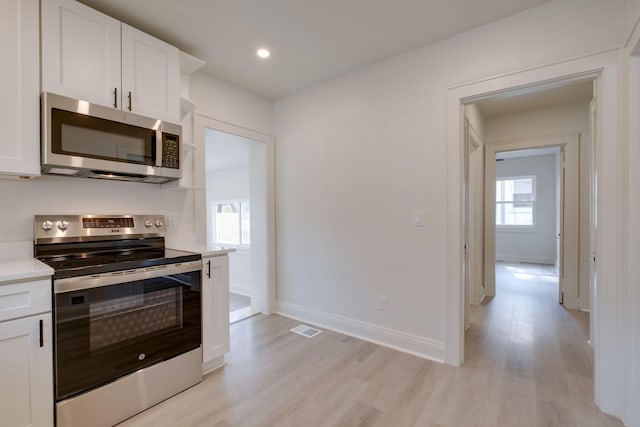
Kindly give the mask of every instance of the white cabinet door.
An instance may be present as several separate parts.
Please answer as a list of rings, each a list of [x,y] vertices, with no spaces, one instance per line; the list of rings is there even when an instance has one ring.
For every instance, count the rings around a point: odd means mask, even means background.
[[[0,425],[16,427],[29,426],[37,427],[53,425],[52,344],[51,339],[51,313],[2,322],[0,324],[0,392],[0,410],[1,418]],[[42,321],[42,341],[40,333]]]
[[[229,275],[228,256],[203,257],[202,292],[203,323],[202,327],[203,345],[203,362],[205,372],[212,367],[207,364],[225,355],[229,350]]]
[[[2,13],[0,13],[0,55],[2,62],[0,69],[0,91],[2,98],[0,105],[0,127],[3,133],[0,143],[0,173],[13,175],[36,176],[40,174],[39,135],[39,13],[38,0],[7,0],[2,2]]]
[[[73,0],[42,0],[41,22],[42,40],[42,90],[106,106],[120,108],[121,102],[121,30],[119,21]]]
[[[123,23],[122,28],[122,70],[123,108],[139,114],[179,124],[180,120],[180,85],[179,52],[177,48]]]

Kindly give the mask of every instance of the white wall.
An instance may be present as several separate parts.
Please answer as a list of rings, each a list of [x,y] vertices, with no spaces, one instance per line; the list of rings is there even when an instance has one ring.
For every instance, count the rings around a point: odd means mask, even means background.
[[[3,225],[0,241],[7,242],[33,241],[33,215],[38,214],[133,214],[143,213],[164,214],[168,216],[168,234],[193,233],[194,202],[192,192],[162,189],[159,185],[140,183],[133,183],[63,177],[44,176],[30,181],[21,181],[0,179],[0,191],[3,201],[0,211],[0,219]]]
[[[407,348],[428,357],[441,358],[445,327],[445,297],[446,285],[446,160],[444,103],[447,88],[459,83],[517,70],[620,45],[624,42],[625,1],[569,1],[554,2],[352,73],[339,77],[275,102],[274,123],[276,138],[276,183],[278,295],[283,312],[293,312],[372,339]],[[426,210],[426,227],[412,227],[412,210]],[[387,312],[376,309],[377,295],[388,296]]]
[[[197,104],[195,113],[269,135],[273,134],[272,121],[272,101],[239,87],[215,78],[199,70],[190,76],[189,95]]]
[[[504,141],[523,139],[552,137],[572,135],[589,130],[589,103],[581,102],[534,110],[513,114],[503,115],[487,118],[485,126],[485,139],[488,144]]]
[[[554,264],[556,253],[556,220],[557,216],[556,195],[556,154],[546,154],[546,155],[515,158],[508,158],[496,163],[496,178],[502,178],[520,176],[534,176],[536,180],[536,197],[534,219],[535,226],[531,229],[516,229],[496,228],[496,260],[532,262]]]
[[[235,168],[216,171],[207,172],[207,185],[206,189],[209,206],[211,201],[232,199],[249,198],[250,180],[249,169],[248,165]]]

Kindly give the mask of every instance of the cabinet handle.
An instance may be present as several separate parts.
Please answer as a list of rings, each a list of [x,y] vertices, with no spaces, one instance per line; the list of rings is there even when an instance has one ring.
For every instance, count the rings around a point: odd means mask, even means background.
[[[114,108],[117,108],[118,107],[117,100],[117,88],[118,87],[114,88]]]
[[[207,265],[208,268],[207,275],[208,278],[211,278],[211,260],[208,260]]]
[[[44,347],[44,343],[43,326],[43,321],[41,318],[39,321],[39,345],[40,347]]]
[[[130,90],[128,93],[128,110],[131,111],[132,111],[132,94]]]

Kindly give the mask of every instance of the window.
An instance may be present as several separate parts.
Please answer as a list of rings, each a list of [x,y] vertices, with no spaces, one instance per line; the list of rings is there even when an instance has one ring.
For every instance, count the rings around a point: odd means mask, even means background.
[[[213,239],[215,243],[231,245],[250,245],[250,204],[249,200],[234,200],[230,201],[217,201],[212,203],[213,229]]]
[[[535,204],[535,177],[531,176],[523,177],[500,178],[496,180],[496,225],[510,227],[533,227],[535,224],[534,220]]]

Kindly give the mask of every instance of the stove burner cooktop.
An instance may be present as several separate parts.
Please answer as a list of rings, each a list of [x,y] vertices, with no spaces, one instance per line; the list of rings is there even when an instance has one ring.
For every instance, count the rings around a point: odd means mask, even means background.
[[[201,255],[193,253],[165,248],[166,221],[164,215],[36,215],[34,221],[35,232],[34,251],[35,257],[54,269],[54,279],[91,275],[109,272],[121,271],[201,260]]]
[[[201,260],[200,254],[170,249],[161,249],[159,250],[148,250],[136,251],[126,250],[92,255],[83,253],[69,254],[46,257],[39,257],[40,260],[54,269],[54,279],[87,275],[91,275],[108,272],[141,268],[162,265]]]

